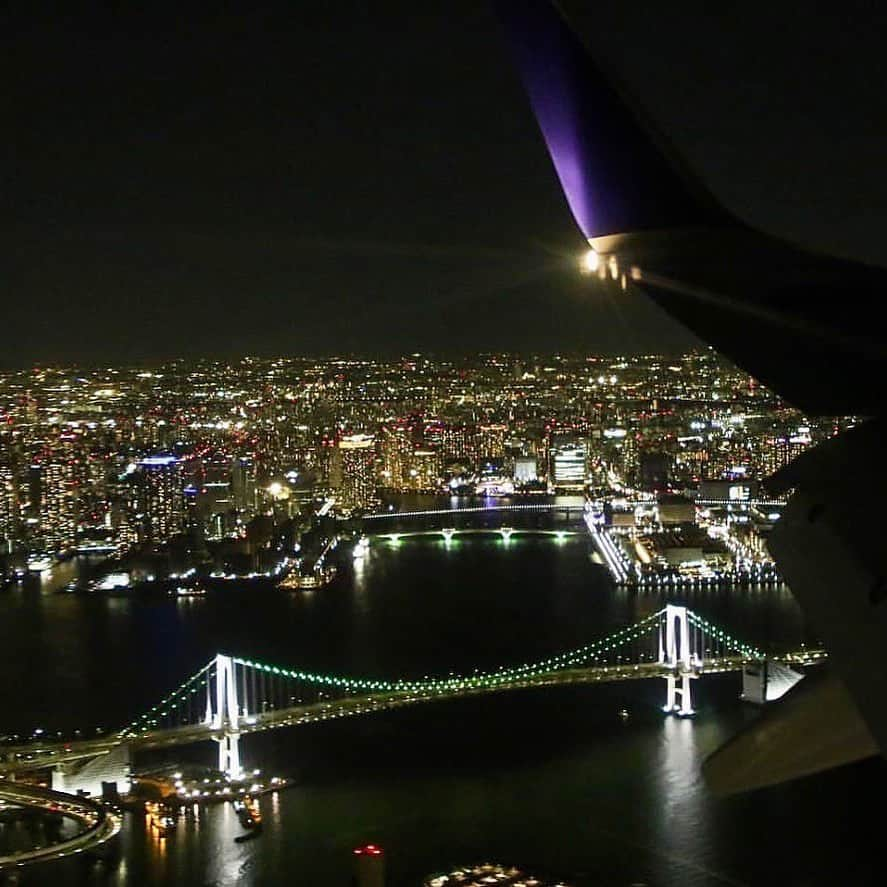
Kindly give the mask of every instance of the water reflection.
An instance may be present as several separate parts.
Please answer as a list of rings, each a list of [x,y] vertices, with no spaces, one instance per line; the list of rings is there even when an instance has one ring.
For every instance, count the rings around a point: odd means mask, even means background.
[[[706,708],[717,693],[718,677],[698,681],[703,712],[695,723],[645,716],[663,702],[661,681],[488,697],[249,737],[244,749],[255,766],[302,779],[298,787],[262,800],[266,834],[242,845],[233,841],[242,830],[229,806],[214,806],[185,819],[163,845],[146,835],[141,821],[127,817],[124,866],[96,883],[132,887],[150,884],[214,885],[339,884],[350,878],[350,848],[359,841],[386,839],[395,850],[391,862],[407,873],[391,883],[417,884],[430,870],[487,854],[529,863],[565,853],[564,874],[594,869],[588,883],[610,883],[607,872],[620,865],[633,876],[612,882],[628,884],[642,873],[650,883],[718,884],[723,853],[712,841],[726,833],[710,816],[711,808],[698,775],[699,757],[717,734]],[[58,723],[122,725],[157,700],[221,649],[265,661],[343,674],[395,677],[483,669],[530,660],[575,648],[659,609],[668,596],[613,589],[603,568],[592,564],[586,538],[516,537],[507,545],[498,537],[468,536],[446,545],[443,539],[404,539],[400,546],[375,541],[360,562],[343,563],[333,584],[310,593],[228,592],[199,599],[170,600],[29,595],[14,591],[0,597],[0,647],[6,685],[1,727],[36,724],[50,711]],[[787,591],[700,592],[690,601],[702,615],[752,643],[803,634],[803,624]],[[216,751],[208,743],[175,753],[209,764]],[[575,833],[582,821],[607,834],[587,848]],[[57,884],[84,884],[81,872],[71,865],[58,876]],[[734,709],[738,686],[730,675],[724,704]],[[741,843],[751,825],[739,822],[729,841]],[[622,707],[633,713],[625,725],[613,726]],[[25,884],[44,884],[37,871]]]
[[[234,839],[244,833],[235,813],[230,804],[226,803],[207,809],[212,819],[209,834],[210,847],[209,862],[206,871],[206,879],[208,883],[220,885],[249,885],[254,883],[255,868],[251,859],[254,853],[254,844],[237,844]]]
[[[690,718],[666,717],[662,723],[656,766],[654,770],[658,803],[656,819],[657,852],[666,858],[683,884],[690,885],[726,884],[745,887],[745,883],[726,872],[714,870],[707,862],[716,859],[715,807],[717,802],[708,791],[701,777],[701,764],[704,758],[724,737],[711,720]]]

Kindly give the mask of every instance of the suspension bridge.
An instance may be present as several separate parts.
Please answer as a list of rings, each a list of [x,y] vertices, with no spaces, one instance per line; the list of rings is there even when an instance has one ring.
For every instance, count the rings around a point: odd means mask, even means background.
[[[683,717],[693,713],[692,682],[704,674],[742,670],[746,664],[767,661],[762,651],[735,638],[686,607],[669,605],[637,622],[585,646],[533,662],[470,674],[436,678],[387,680],[339,676],[286,667],[220,653],[155,706],[112,735],[79,741],[8,746],[1,750],[0,775],[50,767],[61,775],[58,786],[77,787],[77,772],[108,756],[128,759],[133,751],[164,748],[209,740],[218,742],[218,769],[236,778],[241,774],[240,738],[249,733],[366,714],[409,705],[505,691],[562,685],[660,678],[665,680],[664,710]],[[811,665],[825,658],[824,650],[802,650],[769,659],[775,665]]]

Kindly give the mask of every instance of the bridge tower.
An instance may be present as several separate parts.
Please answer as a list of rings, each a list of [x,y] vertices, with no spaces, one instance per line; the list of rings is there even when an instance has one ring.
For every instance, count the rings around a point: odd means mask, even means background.
[[[668,604],[665,608],[664,620],[659,623],[659,662],[668,669],[668,673],[664,676],[667,682],[667,698],[663,711],[676,714],[683,717],[693,715],[692,698],[690,680],[698,677],[698,670],[702,663],[699,651],[693,649],[693,634],[690,630],[687,607]],[[676,701],[679,696],[680,704]]]
[[[234,778],[240,778],[242,774],[239,749],[241,712],[239,705],[233,658],[223,654],[217,654],[215,661],[215,708],[213,709],[209,685],[207,685],[207,721],[211,729],[220,733],[215,737],[219,745],[219,770]]]

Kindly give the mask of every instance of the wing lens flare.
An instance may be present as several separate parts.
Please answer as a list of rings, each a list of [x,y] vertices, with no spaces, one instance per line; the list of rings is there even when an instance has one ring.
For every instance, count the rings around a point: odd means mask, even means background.
[[[580,267],[583,273],[588,274],[593,274],[597,272],[600,266],[600,255],[592,248],[590,248],[582,257],[580,261]]]

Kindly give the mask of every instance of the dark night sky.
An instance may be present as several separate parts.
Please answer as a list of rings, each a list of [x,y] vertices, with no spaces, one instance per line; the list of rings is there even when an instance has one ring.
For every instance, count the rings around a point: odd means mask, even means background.
[[[638,295],[618,300],[576,275],[574,257],[582,247],[492,16],[483,3],[464,1],[218,4],[215,14],[187,3],[168,15],[158,5],[121,3],[98,15],[75,2],[41,14],[34,3],[0,14],[4,115],[2,217],[3,363],[137,359],[192,354],[471,351],[494,348],[571,350],[676,348],[692,340]],[[887,265],[887,120],[883,15],[861,2],[830,4],[668,4],[627,0],[621,3],[567,3],[587,40],[641,101],[715,193],[744,218],[776,234]]]

